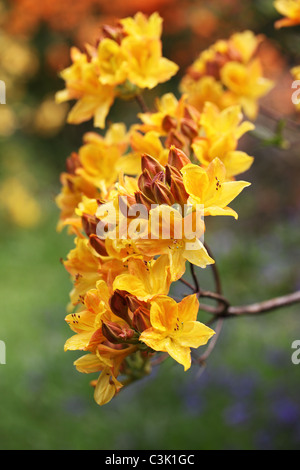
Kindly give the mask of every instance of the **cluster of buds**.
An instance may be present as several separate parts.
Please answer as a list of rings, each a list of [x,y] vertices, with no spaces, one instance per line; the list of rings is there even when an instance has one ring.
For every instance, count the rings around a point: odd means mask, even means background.
[[[177,204],[184,206],[187,202],[189,196],[185,189],[182,175],[179,170],[186,164],[191,163],[187,156],[181,150],[171,146],[168,160],[168,164],[164,167],[156,160],[152,157],[148,155],[141,156],[141,164],[142,172],[138,179],[138,183],[139,191],[135,193],[135,198],[136,202],[145,205],[149,211],[154,204],[165,204],[170,206]]]
[[[200,111],[191,103],[189,94],[177,98],[170,92],[156,99],[154,110],[138,113],[140,121],[126,130],[125,123],[113,123],[102,136],[93,132],[85,135],[82,147],[67,160],[67,167],[61,178],[62,190],[56,199],[61,212],[58,228],[66,227],[75,237],[75,246],[63,262],[73,281],[66,321],[76,334],[66,341],[65,349],[85,351],[85,355],[74,361],[78,371],[88,373],[100,373],[98,379],[91,382],[95,389],[95,401],[101,405],[107,403],[129,382],[150,372],[152,355],[165,353],[187,369],[191,366],[191,349],[205,345],[214,334],[213,330],[198,320],[199,304],[196,294],[187,296],[178,302],[170,294],[171,286],[185,274],[187,263],[203,268],[214,263],[202,242],[205,229],[204,216],[239,216],[229,205],[250,183],[237,178],[252,165],[253,158],[238,149],[239,138],[254,127],[252,123],[244,121],[240,103],[221,109],[209,100]],[[59,94],[59,100],[75,98],[77,102],[71,112],[70,122],[80,122],[95,117],[94,124],[103,126],[113,96],[121,95],[128,98],[146,87],[150,88],[170,78],[177,68],[161,56],[161,19],[156,13],[148,18],[139,13],[133,18],[124,18],[116,27],[104,26],[97,46],[88,48],[88,56],[73,50],[74,64],[62,74],[67,88]],[[241,57],[233,46],[224,41],[224,55],[215,52],[207,67],[213,78],[228,64]],[[247,50],[253,49],[255,40],[248,34],[239,40],[253,39]]]

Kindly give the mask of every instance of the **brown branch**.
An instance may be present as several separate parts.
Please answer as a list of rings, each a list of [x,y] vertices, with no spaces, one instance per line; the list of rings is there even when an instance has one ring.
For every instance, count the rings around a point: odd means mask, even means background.
[[[197,276],[196,276],[194,264],[190,263],[190,267],[191,273],[193,279],[194,285],[195,286],[194,289],[195,293],[199,293],[200,292],[200,288]]]
[[[271,299],[269,300],[242,306],[230,306],[225,310],[219,307],[214,307],[202,304],[200,308],[205,311],[212,314],[216,318],[228,318],[240,316],[253,315],[258,315],[266,313],[281,308],[293,305],[300,302],[300,291],[296,291],[292,293]],[[211,298],[213,298],[214,293],[210,293],[212,294]]]
[[[148,108],[141,94],[137,94],[136,96],[135,94],[135,99],[140,107],[143,113],[145,113],[149,112]]]
[[[296,292],[286,295],[278,297],[265,301],[243,306],[232,306],[228,308],[226,312],[221,316],[228,317],[233,317],[247,315],[257,315],[265,313],[281,308],[300,303],[300,291],[296,291]],[[219,316],[219,314],[216,315]]]
[[[222,289],[221,280],[218,268],[215,260],[215,263],[211,265],[211,266],[213,273],[215,282],[216,292],[221,295],[222,295]],[[214,257],[210,249],[206,243],[204,243],[204,246],[208,253],[211,258],[214,259]]]

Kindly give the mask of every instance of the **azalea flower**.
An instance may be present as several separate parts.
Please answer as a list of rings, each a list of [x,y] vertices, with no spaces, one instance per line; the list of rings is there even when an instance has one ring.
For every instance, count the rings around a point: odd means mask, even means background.
[[[226,174],[226,168],[219,158],[215,158],[206,169],[194,164],[189,164],[182,168],[183,179],[186,191],[190,196],[189,200],[193,204],[203,205],[203,210],[204,216],[213,215],[211,216],[224,215],[232,216],[237,219],[238,217],[237,213],[228,206],[240,193],[245,188],[251,184],[244,181],[228,181]]]
[[[240,33],[235,33],[227,40],[219,40],[205,51],[203,51],[188,70],[181,82],[181,91],[187,95],[190,103],[202,112],[203,107],[207,101],[214,103],[221,109],[225,109],[229,106],[240,104],[246,116],[253,120],[256,118],[258,110],[258,99],[267,94],[274,85],[272,81],[264,77],[261,63],[256,54],[258,47],[262,40],[262,36],[255,36],[253,32],[247,30]]]
[[[156,351],[166,352],[176,361],[183,365],[185,370],[189,369],[191,365],[191,348],[196,348],[207,343],[210,338],[215,334],[214,331],[205,325],[197,321],[197,316],[199,305],[196,295],[191,295],[186,297],[179,303],[167,296],[160,296],[151,302],[150,317],[151,327],[141,333],[140,341],[144,342],[147,346]]]
[[[203,167],[207,167],[214,158],[218,157],[225,165],[227,178],[230,179],[243,172],[249,169],[253,162],[253,158],[246,153],[237,149],[239,139],[247,132],[254,129],[254,125],[247,121],[241,122],[243,118],[240,106],[232,106],[220,111],[218,107],[212,103],[206,102],[200,118],[200,123],[202,127],[202,137],[198,137],[193,140],[192,147],[197,158]]]
[[[168,80],[177,73],[178,67],[175,63],[162,56],[162,44],[160,39],[162,18],[155,12],[148,19],[144,14],[139,12],[134,17],[120,20],[120,28],[107,27],[103,29],[106,34],[99,38],[99,46],[86,45],[86,53],[80,52],[78,48],[72,47],[71,52],[72,65],[61,72],[61,76],[66,84],[66,88],[55,95],[58,103],[70,100],[78,100],[68,115],[68,123],[78,124],[93,118],[95,127],[104,128],[107,115],[116,98],[128,99],[140,94],[141,90],[147,88],[151,89],[159,84]]]

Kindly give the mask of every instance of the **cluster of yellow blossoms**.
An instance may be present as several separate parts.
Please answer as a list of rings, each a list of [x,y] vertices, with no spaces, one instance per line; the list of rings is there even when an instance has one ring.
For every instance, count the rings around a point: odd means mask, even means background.
[[[202,110],[204,105],[207,100],[217,104],[220,108],[224,109],[231,105],[240,104],[249,119],[255,119],[258,111],[258,99],[265,95],[273,86],[273,82],[263,76],[262,64],[256,53],[259,45],[264,37],[255,35],[248,30],[241,33],[235,33],[227,40],[219,40],[209,48],[201,53],[191,66],[181,82],[181,91],[187,95],[189,102],[200,111]]]
[[[62,72],[62,77],[66,82],[67,88],[57,94],[57,101],[76,99],[77,101],[68,118],[69,123],[77,124],[93,117],[95,127],[105,127],[105,119],[116,97],[128,99],[139,93],[140,89],[153,88],[159,83],[167,81],[177,72],[178,66],[162,56],[162,46],[160,38],[162,31],[162,18],[157,14],[151,15],[149,21],[141,14],[137,14],[135,18],[123,18],[116,27],[104,26],[102,30],[102,35],[96,48],[88,44],[86,53],[82,53],[76,48],[72,48],[71,53],[73,64]]]
[[[149,373],[153,356],[165,352],[187,370],[191,365],[191,349],[205,345],[214,334],[213,330],[197,320],[199,307],[197,293],[185,297],[179,302],[171,296],[171,287],[184,275],[187,263],[203,268],[214,263],[203,242],[206,216],[228,215],[237,218],[237,214],[229,205],[249,183],[236,178],[251,166],[253,158],[238,149],[239,138],[255,126],[244,119],[240,103],[221,108],[207,98],[200,112],[191,102],[187,93],[177,98],[172,92],[156,98],[155,109],[138,113],[139,122],[127,129],[124,123],[113,123],[101,135],[95,131],[85,134],[83,145],[67,159],[67,169],[61,176],[62,189],[56,200],[60,210],[59,230],[66,226],[75,239],[75,245],[63,263],[73,281],[68,314],[66,320],[74,333],[65,344],[65,350],[81,350],[87,353],[75,362],[76,369],[85,373],[100,373],[98,379],[92,382],[96,402],[101,405],[107,403],[125,385]],[[110,105],[115,98],[136,97],[145,88],[151,88],[170,79],[178,67],[161,55],[161,19],[157,13],[148,18],[139,12],[134,18],[123,19],[116,27],[105,26],[97,47],[87,47],[88,54],[72,50],[73,65],[61,73],[66,82],[66,89],[58,94],[58,100],[75,98],[77,102],[69,114],[69,122],[78,123],[93,117],[95,126],[103,127]],[[256,39],[248,33],[235,36],[240,62],[233,61],[234,68],[248,64]],[[257,76],[257,66],[254,62],[246,74]],[[256,97],[270,88],[264,82]]]

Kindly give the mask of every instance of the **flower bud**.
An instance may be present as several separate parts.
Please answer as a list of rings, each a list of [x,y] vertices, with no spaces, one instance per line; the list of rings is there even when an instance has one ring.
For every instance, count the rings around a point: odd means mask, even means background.
[[[96,234],[97,223],[98,224],[99,223],[99,219],[96,216],[85,213],[82,216],[82,222],[83,228],[87,236],[89,236],[92,234]]]
[[[171,206],[173,205],[175,201],[173,196],[171,192],[168,188],[164,183],[158,181],[153,184],[153,193],[155,198],[155,202],[158,204],[166,204]]]
[[[115,323],[108,321],[102,324],[102,333],[111,343],[116,344],[124,343],[137,342],[138,338],[135,331],[128,327]]]
[[[135,329],[140,333],[147,329],[151,327],[150,318],[150,311],[142,307],[139,307],[139,308],[135,310],[133,317],[132,324]]]
[[[148,170],[146,169],[145,168],[140,176],[139,175],[138,182],[138,186],[140,190],[147,198],[152,199],[152,189],[151,191],[152,178]]]
[[[170,190],[173,197],[175,201],[176,202],[183,206],[185,204],[186,204],[189,197],[189,195],[186,191],[180,171],[170,165],[166,165],[166,179],[170,187]]]
[[[100,256],[108,256],[105,245],[105,241],[97,237],[97,235],[93,234],[91,234],[89,238],[90,243],[91,245]]]
[[[166,140],[165,145],[167,147],[169,147],[173,145],[178,148],[183,148],[185,145],[185,140],[183,135],[179,132],[175,130],[171,130]]]
[[[162,123],[162,127],[164,131],[169,132],[170,132],[170,130],[177,127],[177,123],[176,119],[168,115],[167,115],[163,118]]]
[[[77,168],[81,167],[79,156],[76,152],[72,152],[72,154],[67,158],[66,163],[66,169],[69,174],[75,174]]]
[[[149,155],[145,154],[142,157],[141,161],[142,171],[147,170],[148,170],[149,174],[152,179],[157,173],[162,172],[164,171],[164,167],[153,157]]]
[[[154,201],[148,198],[141,192],[136,192],[135,195],[135,199],[137,204],[141,204],[145,206],[146,207],[149,212],[151,208],[151,207],[154,203]]]
[[[198,134],[197,124],[194,121],[186,119],[182,119],[181,124],[181,132],[192,141]]]
[[[119,289],[115,290],[109,301],[110,307],[112,312],[116,315],[124,320],[130,325],[131,325],[131,320],[129,312],[127,300],[128,293],[127,291],[117,290]]]
[[[190,160],[187,156],[183,151],[173,145],[171,145],[168,157],[168,164],[180,170],[186,165],[192,162]]]

